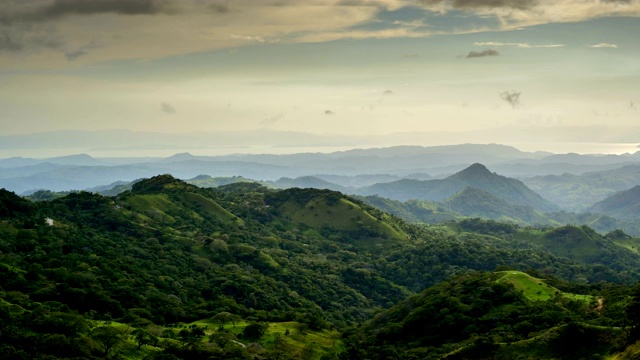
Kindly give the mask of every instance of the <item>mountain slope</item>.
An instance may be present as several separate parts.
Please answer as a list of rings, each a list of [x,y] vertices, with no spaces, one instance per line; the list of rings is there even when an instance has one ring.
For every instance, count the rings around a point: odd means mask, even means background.
[[[632,188],[612,195],[588,208],[588,211],[596,213],[600,213],[621,219],[635,219],[640,218],[640,185],[637,185]]]
[[[471,187],[483,190],[503,200],[515,205],[529,206],[535,209],[543,211],[550,211],[557,210],[557,206],[544,199],[519,181],[492,173],[485,166],[476,163],[459,172],[444,179],[422,181],[406,179],[390,183],[378,184],[361,189],[360,193],[367,195],[377,195],[403,201],[410,199],[442,201],[461,191],[467,187]]]
[[[488,192],[471,187],[467,187],[460,192],[445,200],[443,204],[455,211],[467,216],[478,217],[489,219],[527,224],[548,224],[549,220],[543,215],[529,206],[515,205],[507,201],[495,196]]]
[[[584,211],[597,202],[601,201],[617,192],[627,190],[639,184],[640,184],[640,165],[635,164],[624,166],[610,170],[585,173],[581,175],[573,175],[569,174],[557,175],[539,176],[523,179],[523,180],[529,187],[554,203],[561,204],[563,208],[572,211]]]

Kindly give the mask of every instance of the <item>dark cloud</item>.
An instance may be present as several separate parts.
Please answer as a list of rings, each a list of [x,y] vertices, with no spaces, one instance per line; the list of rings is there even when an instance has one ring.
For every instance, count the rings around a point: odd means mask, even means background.
[[[123,15],[141,15],[172,14],[177,12],[178,4],[175,0],[56,0],[51,2],[35,1],[27,1],[28,4],[24,6],[17,5],[13,3],[0,8],[0,24],[12,25],[11,24],[42,22],[54,20],[70,15],[92,15],[109,13]]]
[[[485,8],[505,8],[528,9],[538,4],[538,0],[418,0],[418,3],[426,6],[444,3],[449,3],[452,7],[462,9]]]
[[[472,51],[468,53],[468,54],[464,57],[468,59],[471,58],[476,58],[487,57],[498,56],[500,55],[498,51],[491,49],[487,49],[480,52]]]
[[[214,3],[209,5],[209,9],[216,13],[224,14],[229,12],[230,10],[229,6],[228,1],[219,1],[218,2],[214,2]]]
[[[112,13],[126,15],[150,15],[162,13],[167,13],[173,11],[172,2],[165,0],[57,0],[40,11],[41,16],[55,18],[73,14],[86,15],[106,13]]]
[[[34,52],[47,49],[52,50],[58,50],[64,47],[65,42],[56,31],[55,27],[49,25],[22,23],[16,23],[8,25],[0,22],[0,52],[13,52],[15,53],[29,51]]]
[[[177,112],[174,107],[170,104],[166,102],[162,102],[161,105],[161,110],[165,113],[171,115],[176,113]]]
[[[517,92],[513,90],[509,90],[504,92],[500,94],[500,96],[503,100],[507,102],[514,108],[518,106],[520,104],[519,99],[521,92]]]

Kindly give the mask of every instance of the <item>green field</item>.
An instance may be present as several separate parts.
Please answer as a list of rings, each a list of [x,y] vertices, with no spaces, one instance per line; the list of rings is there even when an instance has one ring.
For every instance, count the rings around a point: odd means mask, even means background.
[[[545,283],[544,280],[533,277],[523,272],[517,271],[502,271],[496,273],[502,275],[496,282],[512,284],[515,288],[517,290],[521,292],[525,298],[531,301],[544,301],[552,299],[557,296],[561,296],[572,300],[585,302],[588,303],[598,301],[595,297],[588,295],[583,295],[567,293],[561,291]]]

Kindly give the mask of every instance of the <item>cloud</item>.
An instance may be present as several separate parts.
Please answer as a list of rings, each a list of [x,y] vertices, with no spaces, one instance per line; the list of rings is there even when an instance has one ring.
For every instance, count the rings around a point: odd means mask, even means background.
[[[93,41],[89,43],[75,49],[67,50],[65,52],[65,56],[69,61],[73,61],[82,56],[89,54],[91,50],[103,47],[105,45],[102,43],[97,41]]]
[[[487,49],[480,52],[472,51],[468,53],[468,54],[464,57],[468,59],[471,58],[476,58],[487,57],[498,56],[500,55],[498,51],[491,49]]]
[[[65,44],[65,39],[59,35],[55,26],[42,24],[17,23],[8,25],[0,22],[0,52],[9,52],[13,53],[24,52],[37,52],[43,50],[58,50],[63,48]]]
[[[233,34],[229,34],[232,39],[240,40],[248,42],[267,43],[274,43],[279,42],[279,39],[268,39],[261,36],[243,35]]]
[[[83,16],[109,13],[121,15],[147,15],[175,13],[177,8],[173,0],[56,0],[52,1],[38,0],[4,0],[0,5],[0,52],[12,52],[33,53],[45,50],[60,50],[68,60],[74,60],[88,53],[92,49],[103,46],[93,42],[74,49],[67,48],[66,44],[71,41],[59,29],[57,21],[69,15]],[[85,28],[82,33],[87,33]]]
[[[534,45],[527,43],[515,43],[493,42],[477,42],[473,45],[479,46],[483,46],[506,47],[529,48],[555,48],[564,47],[564,44],[550,44]]]
[[[228,2],[229,1],[218,1],[208,5],[209,9],[216,13],[223,14],[229,13],[230,12],[230,8]]]
[[[589,47],[594,48],[618,48],[618,45],[609,43],[597,43],[599,44],[589,45]]]
[[[500,28],[494,30],[509,30],[550,23],[562,23],[583,21],[596,18],[616,16],[627,16],[640,17],[640,1],[636,0],[417,0],[417,3],[428,10],[443,14],[453,11],[464,11],[485,19],[493,18],[499,21]]]
[[[514,108],[520,104],[519,99],[521,93],[513,90],[509,90],[504,92],[500,94],[500,96],[503,100],[507,102]]]
[[[177,112],[174,107],[170,104],[166,102],[162,102],[161,105],[161,110],[166,114],[172,115],[176,113]]]
[[[418,3],[427,6],[440,4],[444,3],[454,8],[459,9],[482,8],[503,8],[526,9],[532,8],[539,3],[537,0],[418,0]]]
[[[176,6],[172,1],[166,0],[66,0],[57,0],[52,3],[31,14],[33,20],[44,20],[62,17],[68,15],[89,15],[109,13],[124,15],[141,15],[170,14],[176,12]]]
[[[284,118],[285,114],[284,112],[281,112],[270,118],[262,120],[261,123],[261,125],[266,126],[273,124]]]
[[[155,59],[163,57],[257,44],[326,42],[335,40],[362,39],[420,38],[443,34],[462,34],[515,29],[548,23],[576,22],[601,17],[624,16],[640,16],[640,0],[376,0],[96,0],[0,0],[0,52],[28,54],[52,49],[62,55],[56,66],[62,65],[65,58],[72,59],[84,56],[91,50],[80,46],[107,34],[120,35],[120,40],[106,42],[104,50],[91,57],[92,62],[125,59]],[[443,16],[450,12],[452,16],[469,19],[468,25],[481,24],[485,25],[454,27],[429,26],[430,16]],[[44,64],[35,56],[18,63],[10,58],[16,68]],[[37,24],[50,25],[56,29],[48,32],[26,27]],[[517,47],[559,47],[559,44],[541,45],[518,43]],[[411,11],[412,17],[402,19],[389,13]],[[53,61],[47,61],[45,66],[53,66]],[[497,50],[497,46],[484,45]]]

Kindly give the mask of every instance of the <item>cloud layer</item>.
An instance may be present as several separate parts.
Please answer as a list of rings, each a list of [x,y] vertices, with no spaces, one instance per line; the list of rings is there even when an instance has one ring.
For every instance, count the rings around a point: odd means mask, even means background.
[[[321,42],[344,39],[380,39],[410,37],[426,37],[440,34],[508,30],[535,25],[557,22],[573,22],[608,16],[640,16],[640,0],[355,0],[137,0],[4,0],[0,5],[0,65],[4,54],[29,54],[47,52],[58,54],[58,58],[50,59],[49,65],[56,61],[99,61],[128,58],[153,58],[232,47],[278,43]],[[470,21],[491,19],[493,26],[455,27],[444,30],[430,27],[429,17],[446,15],[453,11],[462,12]],[[558,44],[534,45],[523,43],[487,43],[478,46],[558,47]],[[408,20],[386,19],[384,14],[409,10],[416,18]],[[467,58],[494,56],[490,53],[471,52]],[[607,47],[604,42],[591,47]],[[168,41],[172,47],[164,46]]]

